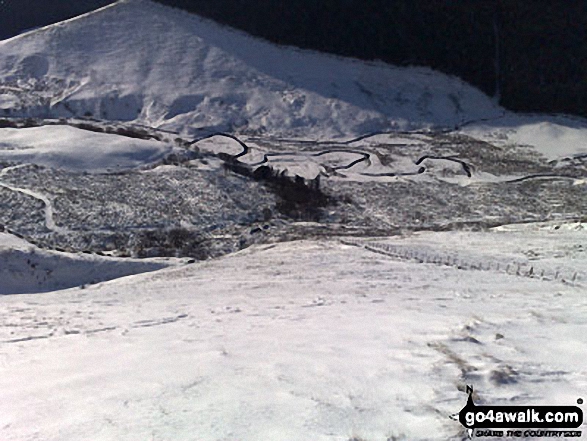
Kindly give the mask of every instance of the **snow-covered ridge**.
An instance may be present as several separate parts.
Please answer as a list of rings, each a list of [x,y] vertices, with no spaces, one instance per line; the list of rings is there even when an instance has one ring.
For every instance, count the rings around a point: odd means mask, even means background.
[[[379,62],[370,63],[270,44],[189,13],[145,0],[126,0],[70,20],[27,33],[0,43],[0,111],[8,115],[65,117],[89,115],[105,119],[133,120],[190,133],[199,128],[211,128],[229,131],[310,138],[351,136],[382,130],[437,126],[454,126],[465,121],[498,116],[502,111],[490,98],[458,79],[423,68],[397,68]]]
[[[0,232],[0,296],[6,294],[38,293],[58,290],[115,279],[134,274],[158,270],[177,263],[176,261],[126,259],[94,255],[74,254],[44,250],[10,234]]]

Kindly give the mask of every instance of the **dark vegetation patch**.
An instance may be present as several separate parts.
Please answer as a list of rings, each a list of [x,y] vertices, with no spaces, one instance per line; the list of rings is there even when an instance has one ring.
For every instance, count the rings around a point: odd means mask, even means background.
[[[320,175],[310,180],[297,175],[291,177],[284,171],[277,170],[267,165],[262,165],[258,167],[252,167],[224,154],[224,166],[229,170],[240,175],[262,182],[276,195],[278,199],[275,207],[277,211],[286,217],[295,220],[313,221],[318,222],[322,217],[322,210],[329,202],[330,198],[320,190]]]
[[[170,229],[144,230],[139,232],[133,237],[132,254],[138,257],[159,257],[173,255],[178,256],[189,256],[199,260],[204,260],[212,256],[211,248],[208,242],[210,239],[198,232],[189,230],[185,228],[172,228]]]
[[[4,119],[0,118],[0,128],[17,128],[18,126],[18,125],[15,121],[8,119]]]

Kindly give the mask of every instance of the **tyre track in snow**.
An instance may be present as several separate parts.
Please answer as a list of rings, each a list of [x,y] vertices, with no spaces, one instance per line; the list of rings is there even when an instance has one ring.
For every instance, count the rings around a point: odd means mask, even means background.
[[[578,177],[570,176],[555,174],[534,174],[506,181],[506,183],[518,183],[530,180],[570,180],[575,181],[580,180],[585,178],[583,177]]]

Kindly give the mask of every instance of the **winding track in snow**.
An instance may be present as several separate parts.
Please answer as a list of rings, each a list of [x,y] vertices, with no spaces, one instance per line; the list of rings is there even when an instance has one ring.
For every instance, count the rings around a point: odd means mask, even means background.
[[[275,141],[288,142],[295,142],[302,145],[349,145],[376,136],[389,134],[400,135],[423,135],[452,133],[470,124],[500,119],[501,117],[468,121],[461,123],[458,127],[438,129],[433,132],[429,130],[397,131],[380,131],[368,133],[349,140],[337,141],[316,141],[275,139]],[[262,160],[256,163],[250,164],[238,160],[249,153],[251,149],[247,144],[235,135],[229,133],[215,131],[187,142],[187,146],[192,146],[200,142],[217,136],[229,138],[237,142],[243,150],[235,155],[229,155],[232,161],[236,161],[247,167],[256,167],[269,162],[271,157],[288,156],[300,156],[301,152],[271,152],[265,153]],[[319,152],[307,154],[308,157],[317,157],[332,153],[344,153],[357,154],[361,157],[345,165],[331,167],[332,171],[347,170],[362,162],[370,162],[372,153],[359,150],[339,148],[331,148]],[[426,159],[443,160],[459,163],[467,176],[472,178],[472,166],[464,161],[452,156],[443,156],[425,155],[415,161],[415,165],[419,165]],[[359,175],[370,177],[388,177],[411,176],[426,173],[426,167],[420,167],[416,172],[384,172],[378,173],[358,172]],[[578,177],[553,174],[542,174],[540,175],[529,175],[507,181],[505,183],[516,183],[528,180],[541,179],[583,179],[583,177]],[[179,133],[135,123],[130,126],[171,134]],[[10,170],[27,166],[28,163],[0,170],[0,177],[4,176]],[[41,125],[75,125],[66,121],[43,122]],[[105,121],[91,120],[97,124]],[[574,158],[587,157],[587,155],[579,155]],[[248,139],[254,140],[262,138],[252,137]]]
[[[293,151],[264,153],[262,160],[255,163],[245,163],[238,160],[250,153],[251,149],[246,143],[237,137],[231,134],[220,132],[216,132],[193,140],[188,145],[192,146],[200,142],[217,136],[230,138],[238,143],[241,147],[242,151],[235,155],[229,155],[232,161],[238,162],[245,166],[252,167],[257,167],[270,162],[270,158],[289,156],[301,156],[306,152]],[[355,154],[360,157],[345,165],[331,167],[331,170],[335,172],[339,170],[348,170],[360,163],[365,162],[371,165],[371,153],[360,150],[339,148],[332,148],[312,153],[308,153],[304,156],[311,157],[318,157],[333,153],[340,153]],[[437,156],[425,155],[416,160],[414,165],[420,165],[425,159],[444,160],[459,163],[468,177],[472,176],[472,167],[464,161],[452,156]],[[357,174],[362,176],[373,177],[388,177],[411,176],[422,174],[426,171],[426,167],[421,166],[416,172],[383,172],[379,173],[359,172]],[[370,134],[359,138],[339,143],[347,145],[352,143],[378,134]]]
[[[578,180],[583,179],[582,177],[576,178],[578,177],[569,176],[554,174],[534,174],[510,180],[504,182],[508,183],[516,183],[523,182],[529,180]]]
[[[0,182],[0,187],[5,188],[11,191],[18,192],[42,201],[45,205],[45,224],[48,229],[54,232],[61,233],[67,233],[67,229],[60,227],[55,223],[53,205],[51,201],[44,195],[28,189],[16,187],[10,185],[2,182]],[[29,166],[32,164],[21,164],[19,165],[5,168],[0,171],[0,178],[6,176],[10,171]]]
[[[24,168],[31,166],[32,166],[32,164],[26,163],[25,164],[21,164],[14,166],[6,167],[0,170],[0,178],[1,178],[5,176],[10,172],[17,169]]]
[[[319,157],[333,153],[344,153],[358,155],[358,158],[344,165],[329,167],[334,172],[341,170],[348,170],[358,164],[363,163],[371,164],[372,153],[357,149],[335,148],[326,149],[318,152],[265,152],[261,161],[249,164],[239,160],[251,152],[251,148],[243,141],[236,136],[226,132],[213,132],[190,141],[186,144],[190,147],[204,140],[219,136],[231,139],[238,143],[242,149],[238,154],[228,155],[231,160],[247,167],[257,167],[270,162],[270,158],[289,156],[296,156]],[[21,193],[42,201],[45,205],[45,224],[49,230],[60,233],[66,233],[66,229],[55,225],[53,204],[45,195],[28,189],[11,186],[0,181],[0,186],[9,190]],[[468,177],[472,177],[472,166],[464,161],[453,156],[443,156],[425,155],[415,160],[415,165],[420,165],[426,159],[450,161],[460,164],[464,172]],[[382,172],[378,173],[358,172],[358,175],[370,177],[388,177],[411,176],[426,173],[426,167],[422,166],[415,172]],[[392,133],[390,132],[372,132],[347,141],[331,142],[309,141],[299,142],[303,144],[322,145],[328,144],[348,145],[378,135]],[[582,179],[577,177],[554,174],[541,174],[525,176],[507,181],[506,183],[516,183],[536,179]],[[10,171],[29,166],[32,164],[22,164],[0,169],[0,178],[7,175]],[[438,132],[445,133],[455,130],[451,129]],[[416,135],[419,132],[404,132]],[[156,128],[148,127],[152,130],[159,130]],[[59,121],[60,124],[69,124]],[[396,134],[401,132],[392,132]]]
[[[297,156],[318,157],[333,153],[347,153],[361,156],[347,164],[329,168],[334,172],[341,170],[348,170],[360,163],[367,162],[370,166],[372,153],[355,149],[335,148],[327,149],[317,152],[290,151],[280,152],[268,152],[263,154],[263,159],[255,163],[244,163],[239,159],[250,153],[251,149],[246,143],[234,135],[222,132],[215,132],[191,141],[188,145],[192,146],[201,141],[218,136],[230,138],[238,143],[243,150],[235,155],[229,155],[231,160],[247,167],[257,167],[269,163],[271,158],[287,156]],[[472,178],[474,166],[454,156],[423,155],[415,161],[415,165],[420,165],[427,159],[453,162],[459,164],[466,176]],[[533,174],[505,181],[505,183],[512,184],[532,180],[576,180],[585,178],[555,174]],[[390,177],[413,176],[425,173],[428,169],[422,165],[416,172],[382,172],[378,173],[362,172],[357,172],[359,176],[374,177]],[[390,132],[374,132],[350,140],[338,142],[322,142],[300,141],[300,144],[322,145],[329,144],[347,145],[378,135],[392,133]],[[447,133],[454,131],[454,129],[438,132]],[[405,132],[412,134],[418,134],[418,132]]]
[[[464,171],[468,177],[472,177],[471,166],[465,162],[457,158],[450,156],[440,156],[426,155],[421,157],[416,161],[416,165],[420,165],[424,160],[428,159],[441,160],[445,160],[455,162],[461,165]]]

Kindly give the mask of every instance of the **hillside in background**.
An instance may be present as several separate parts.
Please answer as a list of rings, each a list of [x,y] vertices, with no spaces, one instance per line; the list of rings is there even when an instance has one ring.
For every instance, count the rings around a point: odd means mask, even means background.
[[[434,1],[422,0],[396,1],[374,0],[367,2],[356,0],[302,0],[286,3],[268,0],[159,0],[159,2],[185,9],[278,43],[370,60],[378,59],[392,64],[428,66],[446,73],[456,75],[491,95],[499,94],[502,105],[512,110],[569,113],[587,116],[587,3],[577,0],[554,2],[542,0]],[[61,20],[111,2],[105,0],[90,0],[71,2],[29,0],[25,1],[5,0],[0,3],[0,38],[5,38],[23,30]]]
[[[0,42],[0,115],[11,117],[59,118],[90,117],[106,120],[135,121],[155,127],[196,135],[202,130],[311,139],[325,139],[358,136],[377,131],[439,127],[454,127],[468,121],[499,117],[503,112],[490,98],[461,80],[424,68],[400,68],[381,63],[367,63],[352,59],[276,45],[181,10],[145,0],[126,0],[72,20],[37,30]]]
[[[575,0],[561,2],[526,0],[455,1],[403,0],[398,1],[374,0],[367,2],[356,0],[303,0],[288,4],[267,0],[244,2],[237,0],[158,0],[163,3],[182,7],[276,42],[366,59],[378,59],[398,65],[424,65],[461,77],[491,95],[500,92],[502,104],[513,110],[587,114],[587,3]]]

